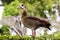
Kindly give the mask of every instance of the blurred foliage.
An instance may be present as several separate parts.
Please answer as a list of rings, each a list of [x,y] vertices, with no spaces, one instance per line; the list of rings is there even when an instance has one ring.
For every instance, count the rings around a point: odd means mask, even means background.
[[[11,2],[11,4],[7,5],[5,5],[5,9],[3,10],[5,10],[3,14],[3,16],[8,16],[9,15],[14,16],[18,15],[18,12],[17,7],[16,7],[19,2],[17,1],[15,2]]]
[[[13,1],[15,0],[1,0],[3,3],[3,5],[8,4],[9,4]]]
[[[0,35],[0,40],[32,40],[32,36],[16,36],[18,35],[13,36],[9,35]],[[60,40],[60,32],[56,32],[51,35],[42,36],[40,35],[35,37],[36,40]]]
[[[0,34],[3,34],[3,31],[0,27]]]
[[[1,30],[0,31],[2,31],[1,35],[10,35],[9,26],[5,25],[4,25],[0,28]]]
[[[29,15],[36,16],[41,17],[39,16],[46,18],[46,15],[44,14],[44,10],[48,9],[47,10],[51,13],[49,14],[53,14],[51,12],[52,6],[54,3],[58,3],[58,0],[13,0],[15,1],[11,0],[6,1],[8,0],[4,0],[4,2],[3,2],[5,5],[5,9],[3,10],[5,10],[3,14],[3,17],[6,16],[10,15],[15,16],[16,16],[22,13],[21,10],[17,9],[18,5],[23,4],[25,5],[29,14]],[[48,2],[48,3],[47,4],[47,2]]]

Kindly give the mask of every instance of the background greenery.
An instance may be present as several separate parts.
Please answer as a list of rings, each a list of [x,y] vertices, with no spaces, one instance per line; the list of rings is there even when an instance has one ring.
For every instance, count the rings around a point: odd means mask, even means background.
[[[55,3],[59,4],[60,6],[60,4],[59,0],[2,0],[3,4],[5,8],[4,9],[3,17],[11,15],[12,16],[16,16],[20,14],[20,16],[22,12],[21,9],[17,9],[18,5],[22,4],[26,5],[27,10],[29,14],[29,15],[34,16],[42,17],[46,18],[46,16],[43,11],[46,10],[48,10],[50,15],[54,15],[51,10],[52,9],[52,5]],[[2,26],[4,27],[0,28],[2,31],[0,31],[1,36],[0,34],[0,40],[31,40],[32,37],[26,36],[22,37],[16,36],[18,35],[14,36],[11,36],[10,32],[9,34],[9,27],[4,25]],[[56,40],[60,39],[60,32],[55,32],[57,33],[52,33],[54,34],[50,35],[45,34],[45,36],[41,36],[41,35],[36,37],[36,40],[48,40],[46,39]]]

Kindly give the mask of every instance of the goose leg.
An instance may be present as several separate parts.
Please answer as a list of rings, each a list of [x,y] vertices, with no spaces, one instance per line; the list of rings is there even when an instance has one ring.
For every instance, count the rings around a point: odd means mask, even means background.
[[[36,30],[32,30],[32,36],[35,36],[36,34]]]

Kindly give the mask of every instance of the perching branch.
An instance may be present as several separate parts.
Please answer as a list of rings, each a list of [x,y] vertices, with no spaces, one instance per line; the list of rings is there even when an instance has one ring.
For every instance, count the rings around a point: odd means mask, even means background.
[[[23,32],[23,28],[21,26],[21,21],[19,16],[16,17],[12,16],[7,16],[5,17],[0,20],[0,24],[5,25],[11,26],[9,27],[14,29],[14,30],[19,36],[25,34],[21,32]]]

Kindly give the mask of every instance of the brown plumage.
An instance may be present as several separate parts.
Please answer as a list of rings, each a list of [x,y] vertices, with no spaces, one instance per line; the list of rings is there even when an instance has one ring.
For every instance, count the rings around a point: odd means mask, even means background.
[[[51,24],[46,20],[42,18],[39,18],[32,16],[27,15],[27,13],[26,9],[24,5],[22,5],[18,7],[21,8],[23,12],[22,15],[21,19],[24,26],[28,28],[32,29],[32,35],[35,36],[36,32],[35,32],[37,28],[42,27],[49,28],[47,29],[51,30],[49,27]]]

